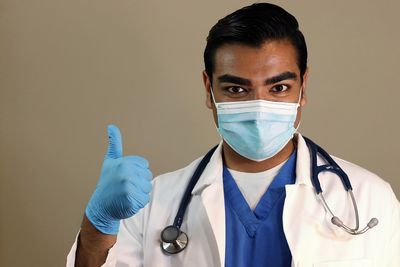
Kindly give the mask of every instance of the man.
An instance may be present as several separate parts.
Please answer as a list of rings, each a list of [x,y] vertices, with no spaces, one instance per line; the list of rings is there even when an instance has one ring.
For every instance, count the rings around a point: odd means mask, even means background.
[[[318,199],[312,181],[310,151],[303,137],[296,131],[300,123],[302,107],[306,104],[307,66],[307,48],[296,19],[280,7],[271,4],[259,3],[241,9],[223,18],[210,30],[204,55],[205,67],[203,78],[207,96],[207,107],[212,110],[214,119],[222,139],[195,185],[189,192],[189,198],[180,229],[188,235],[188,245],[182,247],[171,245],[173,238],[165,232],[160,236],[164,228],[173,224],[186,188],[201,159],[196,160],[185,168],[157,177],[152,182],[147,160],[136,156],[123,156],[121,136],[116,126],[109,126],[108,131],[110,141],[97,187],[87,206],[80,233],[68,257],[67,266],[156,266],[400,266],[400,214],[399,203],[389,185],[377,176],[355,165],[338,158],[334,159],[347,174],[352,184],[361,227],[368,223],[367,229],[374,227],[379,219],[379,225],[363,234],[357,235],[357,230],[347,229],[351,234],[340,228],[341,222],[332,218],[331,212],[351,228],[357,218],[351,200],[338,176],[329,171],[318,176],[328,207]],[[321,166],[324,160],[318,154],[318,162]]]

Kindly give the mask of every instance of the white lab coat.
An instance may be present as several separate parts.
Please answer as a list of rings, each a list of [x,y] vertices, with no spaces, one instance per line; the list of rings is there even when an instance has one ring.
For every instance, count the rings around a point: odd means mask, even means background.
[[[336,158],[337,162],[349,176],[360,214],[360,226],[364,227],[373,216],[379,219],[379,224],[365,234],[353,237],[330,223],[329,215],[316,197],[315,192],[310,180],[310,155],[304,140],[300,134],[295,134],[298,148],[295,184],[286,186],[286,196],[283,213],[283,227],[292,256],[292,266],[301,267],[316,266],[320,267],[359,266],[400,267],[400,206],[389,184],[374,174],[349,162]],[[197,159],[185,168],[159,176],[154,181],[151,202],[137,214],[130,218],[122,221],[116,243],[110,251],[106,262],[103,266],[113,266],[124,267],[128,266],[163,267],[193,266],[200,267],[224,266],[225,254],[225,214],[222,175],[222,161],[220,144],[192,192],[192,198],[185,215],[182,230],[189,235],[189,243],[186,249],[178,254],[170,256],[164,255],[160,248],[160,232],[168,225],[172,224],[188,182],[201,159]],[[350,198],[338,177],[330,173],[321,173],[320,180],[325,198],[333,212],[346,224],[353,227],[355,222],[354,212]],[[67,266],[74,266],[76,246],[76,241],[68,256]]]

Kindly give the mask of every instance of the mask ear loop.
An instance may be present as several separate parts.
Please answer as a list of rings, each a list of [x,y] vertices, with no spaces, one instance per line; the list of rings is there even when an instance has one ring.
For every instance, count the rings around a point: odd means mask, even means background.
[[[212,99],[216,108],[218,108],[217,104],[218,106],[218,104],[215,100],[215,98],[213,92],[213,88],[211,84],[210,85],[210,90]]]
[[[297,104],[296,110],[296,114],[298,114],[297,108],[298,109],[300,107],[300,103],[302,98],[303,92],[303,87],[301,87],[301,88],[298,101]],[[299,131],[298,130],[301,124],[301,120],[300,120],[296,128],[295,129],[295,133]]]
[[[210,91],[213,103],[217,110],[217,114],[218,112],[218,105],[217,107],[218,103],[215,101],[215,97],[214,97],[212,85],[210,83]],[[217,131],[221,138],[223,139],[223,138],[219,130],[219,127],[217,126],[217,122],[214,121],[214,124]]]
[[[297,103],[297,107],[300,107],[300,103],[303,95],[303,88],[302,86],[300,92],[299,97]]]

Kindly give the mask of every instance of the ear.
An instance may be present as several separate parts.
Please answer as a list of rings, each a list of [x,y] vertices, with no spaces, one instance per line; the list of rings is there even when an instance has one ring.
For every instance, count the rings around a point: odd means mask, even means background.
[[[305,106],[307,102],[307,96],[306,92],[308,79],[309,68],[308,66],[303,76],[302,91],[302,95],[301,99],[300,104],[301,107]]]
[[[206,94],[206,106],[210,109],[212,109],[213,105],[211,94],[210,92],[211,88],[211,83],[210,79],[207,74],[205,70],[203,70],[202,74],[204,86],[205,86]]]

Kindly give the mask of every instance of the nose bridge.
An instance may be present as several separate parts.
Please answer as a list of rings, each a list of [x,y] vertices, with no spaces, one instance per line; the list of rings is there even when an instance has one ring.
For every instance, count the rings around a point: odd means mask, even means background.
[[[267,93],[265,91],[266,89],[261,86],[259,86],[253,89],[253,100],[266,100]]]
[[[264,95],[262,89],[263,88],[257,87],[259,88],[255,88],[254,91],[254,100],[262,100],[264,99]]]
[[[259,85],[261,86],[254,87],[252,91],[252,99],[250,100],[271,100],[271,96],[269,95],[268,88],[265,87],[267,86]]]

